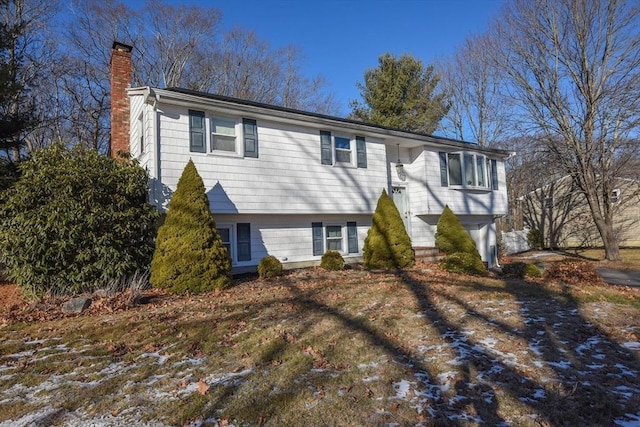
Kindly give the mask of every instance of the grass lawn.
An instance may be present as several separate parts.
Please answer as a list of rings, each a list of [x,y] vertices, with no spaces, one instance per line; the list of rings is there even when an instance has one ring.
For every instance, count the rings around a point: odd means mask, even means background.
[[[142,304],[125,310],[113,299],[98,299],[86,314],[67,317],[48,304],[12,305],[0,313],[0,425],[295,425],[504,425],[533,426],[580,425],[638,425],[640,418],[640,291],[626,288],[588,285],[569,286],[536,280],[508,280],[445,274],[434,266],[424,265],[402,272],[297,270],[272,280],[244,279],[228,290],[192,297],[173,297],[155,291],[146,293]]]
[[[605,258],[605,253],[604,249],[590,248],[574,248],[572,249],[549,251],[530,251],[512,256],[513,259],[522,259],[531,260],[531,256],[534,254],[538,262],[556,261],[569,258],[581,259],[591,261],[598,267],[640,270],[640,248],[628,248],[620,249],[621,261],[607,261]]]

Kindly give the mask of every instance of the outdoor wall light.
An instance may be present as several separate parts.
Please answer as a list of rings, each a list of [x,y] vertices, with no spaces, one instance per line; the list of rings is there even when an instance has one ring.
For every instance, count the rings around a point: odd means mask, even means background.
[[[398,153],[396,165],[396,170],[398,178],[399,178],[404,181],[405,177],[406,177],[404,169],[404,165],[400,159],[399,144],[397,144],[397,153]]]

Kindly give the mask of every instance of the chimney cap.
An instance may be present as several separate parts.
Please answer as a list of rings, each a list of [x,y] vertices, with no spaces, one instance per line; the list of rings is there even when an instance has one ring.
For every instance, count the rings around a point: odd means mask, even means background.
[[[112,50],[114,50],[126,52],[131,52],[133,48],[133,46],[129,45],[116,41],[114,41],[112,46]]]

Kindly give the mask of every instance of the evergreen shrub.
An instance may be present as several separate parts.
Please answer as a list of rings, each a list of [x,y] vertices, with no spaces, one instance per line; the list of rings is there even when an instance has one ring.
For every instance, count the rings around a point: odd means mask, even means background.
[[[8,277],[20,286],[26,295],[38,297],[46,293],[59,295],[90,291],[148,268],[153,252],[154,224],[158,216],[156,209],[147,203],[148,187],[148,174],[134,161],[113,159],[79,146],[69,151],[60,145],[54,145],[35,152],[31,160],[21,163],[21,176],[15,184],[0,195],[0,265],[5,264]]]
[[[483,263],[475,243],[467,231],[456,216],[447,205],[446,205],[438,221],[435,242],[437,248],[446,255],[438,264],[445,270],[451,272],[471,274],[486,274],[486,268]]]
[[[170,200],[165,220],[158,232],[155,251],[151,265],[151,275],[150,280],[152,285],[177,294],[206,292],[215,289],[222,289],[231,283],[231,262],[230,255],[217,231],[215,221],[210,209],[203,182],[191,159],[186,166],[178,182],[176,190]]]
[[[541,231],[537,229],[531,229],[527,234],[527,242],[529,243],[532,248],[538,249],[542,249],[544,246],[544,240],[543,235]]]
[[[323,269],[335,271],[344,269],[345,262],[342,256],[339,252],[332,250],[327,250],[323,255],[321,259],[321,263],[320,265]]]
[[[443,269],[449,272],[476,275],[484,275],[487,271],[485,266],[479,257],[474,256],[473,254],[461,252],[445,255],[439,262],[439,266]]]
[[[526,277],[541,277],[542,275],[541,270],[534,264],[529,264],[522,262],[513,262],[502,266],[502,273],[505,275],[514,277],[522,279]]]
[[[372,225],[367,234],[363,249],[363,259],[365,267],[386,269],[411,267],[416,262],[410,238],[407,233],[399,212],[391,197],[383,190],[376,207],[372,220]]]
[[[259,263],[258,268],[258,273],[260,278],[267,278],[279,276],[283,273],[283,268],[282,263],[275,257],[270,255],[262,258]]]

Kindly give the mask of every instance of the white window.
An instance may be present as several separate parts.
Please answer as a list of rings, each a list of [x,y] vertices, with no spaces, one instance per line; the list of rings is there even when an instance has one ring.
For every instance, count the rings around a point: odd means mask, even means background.
[[[210,150],[215,151],[236,152],[236,123],[232,120],[213,117],[211,120],[211,145]]]
[[[234,255],[232,251],[233,245],[232,238],[233,234],[231,225],[219,225],[217,228],[218,233],[220,236],[224,245],[227,249],[231,258],[234,259]]]
[[[327,250],[331,250],[341,252],[343,252],[343,246],[342,225],[328,225],[326,228],[326,246]]]
[[[341,163],[352,163],[351,148],[351,140],[348,138],[339,136],[335,136],[334,138],[335,154],[336,162]]]
[[[458,186],[472,188],[489,188],[489,181],[487,173],[488,168],[486,164],[490,161],[483,155],[475,153],[447,153],[447,160],[448,182],[450,186]]]

